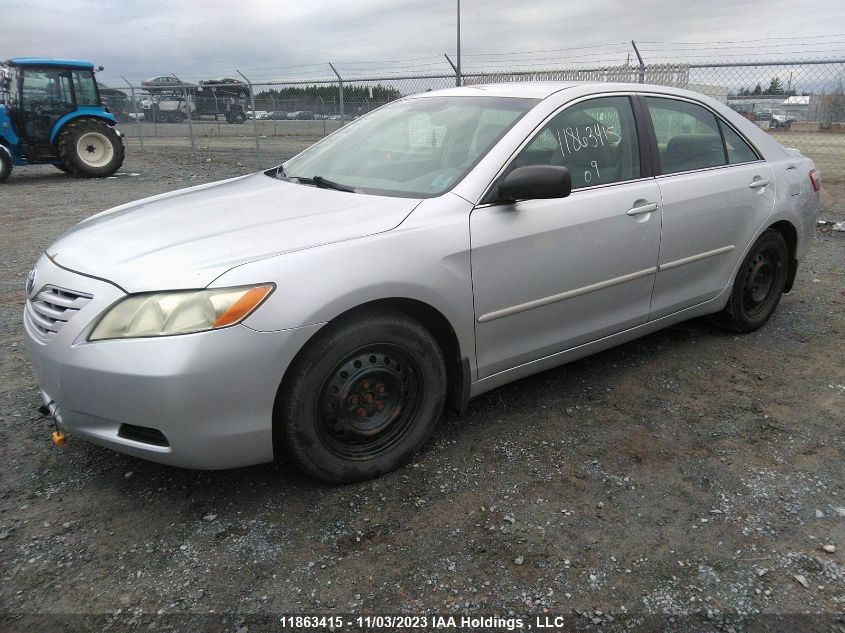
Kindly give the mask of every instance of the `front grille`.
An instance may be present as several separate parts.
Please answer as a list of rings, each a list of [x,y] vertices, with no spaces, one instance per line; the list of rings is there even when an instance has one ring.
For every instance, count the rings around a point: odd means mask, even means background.
[[[44,342],[49,340],[86,304],[92,299],[92,295],[48,285],[43,288],[35,297],[27,299],[25,316],[33,332]]]

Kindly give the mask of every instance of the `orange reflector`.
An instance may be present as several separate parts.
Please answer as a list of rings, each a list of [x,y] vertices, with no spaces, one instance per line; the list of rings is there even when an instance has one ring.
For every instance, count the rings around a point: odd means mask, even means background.
[[[64,432],[60,431],[52,431],[52,441],[56,446],[60,446],[65,444],[67,440],[67,436]]]
[[[273,287],[269,286],[260,286],[250,289],[227,310],[214,322],[213,327],[217,328],[233,324],[241,320],[259,305],[268,295],[271,291]]]

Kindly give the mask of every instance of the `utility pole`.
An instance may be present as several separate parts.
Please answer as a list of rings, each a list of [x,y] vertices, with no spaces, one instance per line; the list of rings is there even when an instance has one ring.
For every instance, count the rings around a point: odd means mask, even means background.
[[[456,80],[456,86],[462,86],[461,65],[461,29],[460,20],[461,16],[460,5],[460,0],[457,0],[457,47]]]

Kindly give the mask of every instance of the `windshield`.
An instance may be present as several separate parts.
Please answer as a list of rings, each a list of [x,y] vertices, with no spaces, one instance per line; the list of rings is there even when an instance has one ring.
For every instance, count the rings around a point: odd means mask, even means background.
[[[314,177],[318,176],[323,182],[373,194],[423,198],[437,196],[456,185],[521,116],[538,102],[534,99],[495,97],[421,97],[396,102],[383,107],[347,126],[285,163],[278,176],[314,184]]]

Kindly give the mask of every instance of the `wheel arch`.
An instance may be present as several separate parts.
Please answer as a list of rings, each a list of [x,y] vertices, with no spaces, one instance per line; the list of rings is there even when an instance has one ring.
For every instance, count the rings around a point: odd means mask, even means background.
[[[469,402],[471,377],[469,359],[462,352],[459,340],[453,326],[441,311],[431,305],[420,300],[402,297],[392,297],[372,300],[348,309],[337,315],[311,336],[296,354],[282,376],[276,398],[273,416],[275,422],[279,398],[290,379],[290,369],[322,333],[324,326],[353,318],[359,313],[376,310],[393,310],[398,311],[421,324],[434,338],[443,354],[447,371],[447,406],[461,413],[465,410]],[[274,453],[279,454],[280,447],[274,446]]]
[[[111,127],[116,126],[116,119],[113,115],[97,110],[92,111],[76,111],[64,116],[55,123],[51,132],[50,139],[51,144],[56,142],[61,132],[67,124],[84,119],[89,119],[103,122]]]
[[[788,270],[784,293],[788,293],[792,289],[797,272],[797,261],[796,257],[797,249],[798,233],[796,228],[792,223],[787,220],[780,220],[766,227],[769,229],[773,229],[779,232],[786,243],[788,250]]]

